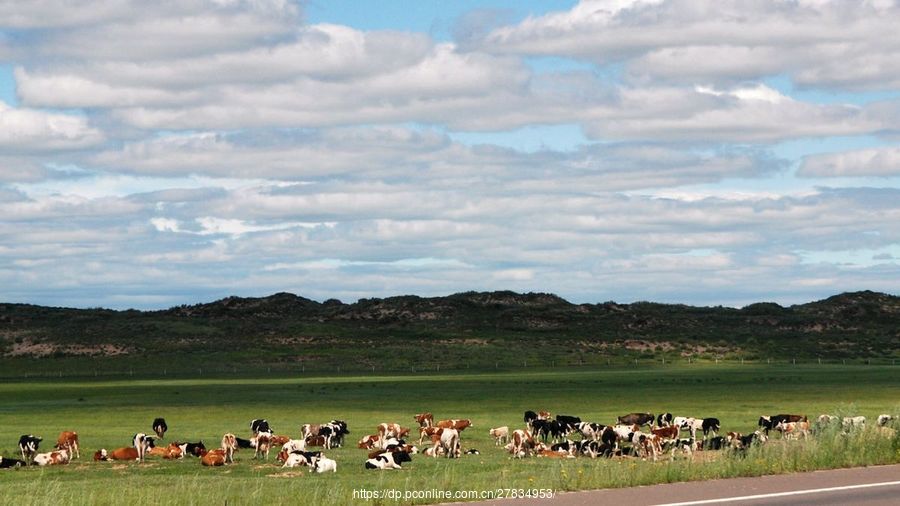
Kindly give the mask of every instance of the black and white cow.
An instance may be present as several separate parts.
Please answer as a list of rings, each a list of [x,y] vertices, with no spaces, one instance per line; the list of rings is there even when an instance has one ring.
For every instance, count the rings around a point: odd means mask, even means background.
[[[238,448],[241,449],[251,449],[256,447],[256,441],[255,437],[250,439],[251,440],[241,438],[236,436],[235,440]]]
[[[19,448],[23,459],[27,462],[31,462],[36,454],[39,447],[39,444],[42,440],[42,438],[34,435],[22,435],[19,440]]]
[[[137,459],[135,460],[142,462],[146,453],[149,449],[155,447],[153,442],[154,438],[144,433],[138,433],[133,436],[133,446],[137,451]]]
[[[662,413],[658,415],[657,420],[657,426],[662,427],[666,427],[672,425],[674,418],[673,413],[665,412],[667,413]]]
[[[581,422],[576,425],[576,429],[581,434],[583,439],[587,439],[596,440],[600,439],[601,434],[605,427],[605,426],[599,424],[588,422]]]
[[[365,461],[365,469],[401,469],[401,464],[404,462],[411,462],[411,458],[409,454],[401,451],[395,452],[385,452],[378,455]]]
[[[155,418],[152,424],[152,429],[157,435],[161,440],[164,436],[168,429],[168,427],[164,418]]]
[[[777,415],[763,416],[759,417],[758,426],[763,429],[766,435],[782,422],[798,422],[802,421],[804,422],[808,421],[807,416],[801,415],[779,414]]]
[[[559,422],[563,427],[566,433],[574,432],[577,428],[577,425],[582,422],[581,418],[576,416],[562,415],[556,415],[555,420]]]
[[[332,436],[331,447],[342,447],[344,442],[344,436],[350,434],[347,422],[343,420],[339,420],[335,419],[330,421],[329,424],[332,428],[333,435]]]
[[[250,423],[251,432],[255,435],[261,432],[273,432],[271,427],[266,419],[253,419]]]
[[[533,411],[529,410],[524,412],[524,416],[523,419],[529,429],[533,431],[533,422],[538,419],[538,414]]]
[[[17,459],[5,458],[0,455],[0,469],[7,468],[12,468],[23,467],[27,465],[25,461]]]
[[[196,443],[192,443],[188,442],[186,443],[182,443],[185,447],[185,453],[198,457],[201,457],[204,452],[205,452],[206,448],[202,440]]]

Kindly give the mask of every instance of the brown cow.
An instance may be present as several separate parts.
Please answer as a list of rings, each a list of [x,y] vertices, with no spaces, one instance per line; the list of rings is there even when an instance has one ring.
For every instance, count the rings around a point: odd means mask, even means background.
[[[56,448],[61,450],[64,449],[68,451],[69,455],[74,455],[74,458],[80,458],[78,435],[75,431],[62,431],[59,436],[56,444]]]
[[[669,440],[678,439],[680,430],[678,426],[674,425],[664,427],[660,428],[651,429],[651,433],[659,437],[663,440]]]
[[[93,456],[93,460],[96,461],[104,461],[108,460],[108,454],[106,449],[100,449],[95,452]]]
[[[418,423],[420,427],[431,427],[433,424],[433,414],[429,412],[424,412],[426,413],[422,413],[414,415],[414,420]]]
[[[534,439],[530,433],[524,430],[518,429],[512,432],[512,442],[505,447],[513,454],[515,458],[521,458],[525,457],[535,448],[536,444]]]
[[[371,449],[378,445],[381,438],[377,433],[372,435],[368,435],[362,438],[358,443],[358,448],[363,449]]]
[[[419,444],[423,444],[422,443],[426,437],[430,438],[435,435],[440,435],[444,428],[438,427],[433,426],[431,427],[420,427],[420,437]]]
[[[224,466],[226,462],[225,450],[220,449],[216,449],[206,452],[201,458],[201,464],[204,466]]]
[[[392,437],[399,438],[401,437],[400,434],[402,430],[401,424],[393,423],[381,423],[376,427],[376,431],[380,438],[382,442],[387,439]]]
[[[268,459],[269,450],[271,449],[272,443],[271,439],[272,437],[271,433],[260,432],[257,436],[257,443],[254,458],[257,459],[261,453],[264,457],[264,461]],[[223,458],[224,456],[224,449],[223,451]]]
[[[133,447],[128,447],[126,448],[119,448],[108,453],[108,460],[139,460],[138,450]]]
[[[448,419],[446,420],[441,420],[435,424],[436,427],[445,428],[450,428],[455,429],[461,432],[463,430],[468,427],[473,427],[471,420],[467,419]]]
[[[233,454],[237,450],[237,445],[236,436],[231,433],[227,433],[223,435],[221,442],[222,449],[224,453],[226,463],[234,463]],[[259,446],[259,439],[257,443],[257,449]],[[268,450],[265,452],[268,453]]]
[[[282,435],[276,435],[271,438],[271,442],[273,446],[282,446],[292,439],[288,436]]]

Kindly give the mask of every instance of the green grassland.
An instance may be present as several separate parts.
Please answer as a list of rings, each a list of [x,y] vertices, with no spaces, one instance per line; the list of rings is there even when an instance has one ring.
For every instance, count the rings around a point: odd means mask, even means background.
[[[110,381],[8,381],[0,385],[0,454],[14,457],[19,434],[42,434],[47,449],[61,430],[78,430],[83,448],[81,460],[68,466],[0,471],[0,500],[20,504],[329,504],[364,503],[353,499],[353,490],[491,490],[499,488],[574,490],[849,466],[900,462],[900,437],[883,437],[869,431],[848,437],[828,433],[806,442],[774,442],[740,459],[713,452],[687,460],[646,462],[635,459],[514,460],[493,444],[486,432],[493,426],[521,427],[523,410],[547,409],[556,414],[574,414],[591,421],[612,423],[617,415],[633,411],[666,411],[689,416],[717,416],[724,431],[752,432],[759,415],[781,412],[803,413],[813,417],[821,413],[863,414],[873,421],[879,413],[900,413],[900,367],[813,365],[691,365],[653,368],[531,371],[526,373],[463,373],[392,376],[355,376],[249,379],[224,378]],[[250,419],[265,416],[277,433],[299,437],[299,425],[341,418],[349,422],[351,434],[345,447],[326,452],[338,461],[338,474],[318,475],[276,466],[273,452],[268,463],[255,462],[247,449],[238,452],[236,465],[219,468],[202,468],[196,458],[177,461],[150,460],[146,463],[91,463],[93,449],[129,446],[132,433],[149,430],[152,418],[163,415],[171,426],[165,440],[202,440],[214,447],[225,431],[248,437]],[[400,471],[363,470],[365,451],[355,448],[355,441],[381,422],[396,421],[411,427],[413,414],[428,410],[438,418],[471,418],[475,426],[463,432],[463,448],[478,448],[482,454],[455,460],[417,456]],[[367,504],[434,503],[381,499]]]

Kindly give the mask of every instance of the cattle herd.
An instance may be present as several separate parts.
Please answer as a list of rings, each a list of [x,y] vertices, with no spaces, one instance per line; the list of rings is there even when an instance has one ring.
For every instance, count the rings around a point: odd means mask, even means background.
[[[772,430],[785,439],[804,438],[832,427],[845,433],[865,427],[866,417],[819,416],[812,425],[804,415],[781,414],[759,417],[757,430],[749,434],[730,432],[721,435],[721,422],[715,417],[684,417],[671,414],[631,413],[618,417],[615,424],[608,425],[585,421],[574,415],[552,415],[546,411],[525,411],[523,419],[524,427],[512,430],[507,426],[490,428],[489,435],[514,458],[539,457],[559,458],[628,456],[655,460],[668,452],[673,460],[678,454],[693,458],[693,452],[723,450],[742,452],[753,446],[766,443]],[[270,449],[278,448],[276,460],[283,467],[306,466],[310,472],[337,472],[337,462],[320,451],[308,451],[309,447],[320,447],[326,450],[343,446],[345,436],[351,434],[344,420],[332,420],[327,423],[301,425],[299,439],[276,435],[266,419],[255,419],[250,422],[250,438],[245,440],[231,433],[223,434],[219,448],[207,449],[202,440],[195,443],[174,441],[162,447],[155,443],[164,438],[168,428],[164,418],[156,418],[152,424],[154,436],[139,432],[132,437],[131,445],[112,450],[100,449],[93,454],[94,461],[143,461],[150,456],[166,459],[198,458],[202,466],[222,466],[234,463],[234,453],[241,449],[253,449],[255,458],[268,461]],[[411,429],[392,422],[380,423],[373,434],[366,435],[358,441],[357,447],[368,451],[364,465],[366,469],[399,469],[417,453],[432,457],[458,458],[463,454],[479,454],[475,448],[462,452],[461,438],[463,431],[473,427],[470,419],[447,419],[435,421],[431,412],[413,415],[420,435],[417,444],[408,443]],[[43,438],[30,434],[21,436],[18,443],[21,459],[0,456],[0,469],[33,465],[42,466],[68,464],[70,460],[80,458],[78,432],[62,431],[52,451],[39,453],[39,446]],[[882,430],[891,431],[897,420],[896,416],[884,414],[878,417],[876,425]]]

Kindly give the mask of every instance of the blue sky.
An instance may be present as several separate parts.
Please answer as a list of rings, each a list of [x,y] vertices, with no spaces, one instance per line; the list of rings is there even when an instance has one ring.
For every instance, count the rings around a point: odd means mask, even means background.
[[[872,0],[849,10],[841,2],[791,1],[757,4],[676,0],[294,2],[287,0],[185,3],[162,9],[152,3],[128,2],[83,7],[53,1],[7,6],[0,23],[0,301],[83,307],[158,308],[234,295],[253,296],[288,291],[319,300],[503,289],[551,292],[577,302],[652,300],[666,302],[739,306],[758,301],[801,303],[844,291],[868,289],[896,293],[900,271],[900,65],[896,5]]]

